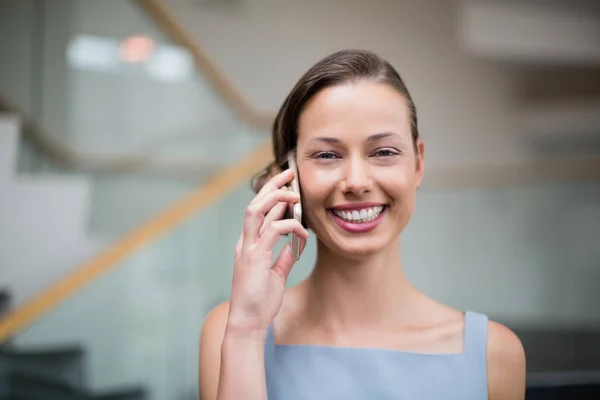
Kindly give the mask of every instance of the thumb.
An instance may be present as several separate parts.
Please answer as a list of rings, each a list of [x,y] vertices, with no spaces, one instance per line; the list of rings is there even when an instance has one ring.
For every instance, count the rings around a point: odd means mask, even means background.
[[[307,239],[301,238],[301,243],[300,252],[300,256],[303,253],[304,249],[305,248],[307,243]]]
[[[293,266],[295,261],[292,255],[292,251],[291,246],[288,241],[279,255],[273,264],[272,269],[282,277],[286,281]]]

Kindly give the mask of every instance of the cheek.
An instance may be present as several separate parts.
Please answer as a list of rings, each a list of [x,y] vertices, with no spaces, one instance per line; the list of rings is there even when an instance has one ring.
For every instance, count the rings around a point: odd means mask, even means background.
[[[404,168],[386,171],[380,175],[378,182],[382,189],[391,197],[399,201],[408,196],[415,191],[415,179],[414,172]]]
[[[300,184],[304,202],[307,203],[323,202],[335,189],[338,181],[332,173],[327,171],[312,169],[308,169],[300,172]]]

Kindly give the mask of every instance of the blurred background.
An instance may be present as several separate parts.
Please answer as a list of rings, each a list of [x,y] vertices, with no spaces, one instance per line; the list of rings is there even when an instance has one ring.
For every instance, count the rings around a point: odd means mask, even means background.
[[[413,283],[426,293],[459,309],[483,312],[518,332],[528,357],[528,399],[600,399],[600,33],[600,2],[579,0],[325,0],[0,0],[0,399],[42,400],[197,400],[199,332],[209,309],[229,297],[233,256],[245,207],[253,196],[248,183],[251,176],[271,160],[269,127],[276,110],[301,74],[316,61],[334,51],[347,47],[372,49],[391,61],[407,82],[418,108],[421,132],[427,145],[425,182],[418,194],[415,215],[403,238],[403,262]],[[316,248],[312,240],[290,279],[290,286],[308,275]]]

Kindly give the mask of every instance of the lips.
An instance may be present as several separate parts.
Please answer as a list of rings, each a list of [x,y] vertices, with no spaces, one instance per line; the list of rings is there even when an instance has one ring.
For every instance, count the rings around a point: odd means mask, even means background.
[[[387,210],[387,206],[380,203],[355,203],[335,207],[327,211],[337,225],[345,231],[353,233],[363,233],[368,232],[376,228],[381,222]]]

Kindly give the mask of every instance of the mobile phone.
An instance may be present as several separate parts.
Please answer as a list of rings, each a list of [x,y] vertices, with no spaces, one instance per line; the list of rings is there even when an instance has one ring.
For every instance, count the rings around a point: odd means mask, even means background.
[[[287,159],[289,168],[293,171],[294,175],[288,186],[289,189],[299,194],[300,194],[299,182],[298,181],[298,174],[295,156],[295,152],[289,152]],[[296,262],[300,258],[301,240],[296,234],[292,233],[288,236],[292,249],[292,256]],[[302,224],[302,206],[300,201],[296,203],[288,205],[288,214]]]

